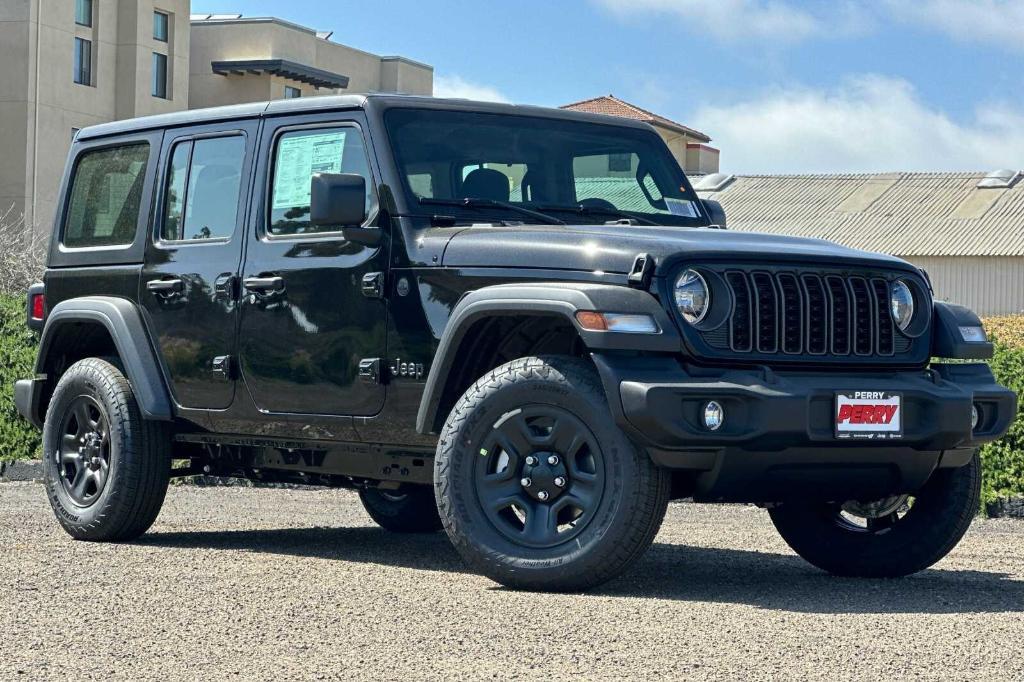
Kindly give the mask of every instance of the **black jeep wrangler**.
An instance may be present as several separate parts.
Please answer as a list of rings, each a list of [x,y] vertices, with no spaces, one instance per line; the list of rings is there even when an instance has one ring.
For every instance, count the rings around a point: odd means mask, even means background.
[[[918,571],[941,559],[962,537],[979,505],[979,445],[1003,435],[1016,411],[1016,395],[997,385],[985,363],[932,363],[932,357],[983,360],[992,352],[978,317],[960,306],[934,302],[926,274],[904,261],[812,240],[727,231],[720,205],[700,200],[658,134],[644,123],[548,109],[394,96],[339,96],[243,105],[105,124],[81,130],[70,153],[44,282],[29,290],[28,324],[42,332],[35,377],[16,383],[16,405],[43,432],[46,490],[59,522],[75,539],[116,541],[136,538],[154,523],[171,477],[201,474],[356,488],[371,518],[390,531],[427,532],[444,528],[469,565],[506,586],[575,591],[621,574],[651,544],[671,499],[761,503],[790,547],[818,567],[841,575],[896,576]]]

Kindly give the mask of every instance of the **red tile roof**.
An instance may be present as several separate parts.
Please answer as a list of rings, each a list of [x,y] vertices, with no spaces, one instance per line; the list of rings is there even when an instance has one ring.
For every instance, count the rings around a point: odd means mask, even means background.
[[[637,120],[676,131],[702,142],[710,142],[711,138],[703,133],[632,104],[610,95],[598,97],[561,106],[560,108],[570,110],[609,115]]]

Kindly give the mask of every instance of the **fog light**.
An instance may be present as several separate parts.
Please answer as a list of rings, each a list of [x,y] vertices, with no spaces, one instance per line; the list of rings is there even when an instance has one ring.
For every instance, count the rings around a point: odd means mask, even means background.
[[[980,419],[980,413],[978,408],[976,404],[972,404],[971,413],[971,421],[972,431],[977,429]]]
[[[724,409],[717,401],[710,401],[705,405],[703,413],[703,421],[704,425],[708,430],[713,431],[719,429],[724,421]]]

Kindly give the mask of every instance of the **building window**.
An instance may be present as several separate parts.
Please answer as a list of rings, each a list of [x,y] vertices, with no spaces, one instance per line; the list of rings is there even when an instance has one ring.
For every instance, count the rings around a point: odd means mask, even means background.
[[[284,98],[287,99],[300,98],[302,95],[301,89],[290,86],[284,86]]]
[[[155,40],[162,42],[168,42],[168,37],[169,17],[166,13],[155,11],[153,15],[153,36]]]
[[[152,53],[152,84],[151,93],[153,97],[168,99],[167,69],[167,56],[160,53]]]
[[[74,47],[74,82],[78,84],[87,85],[92,85],[92,43],[88,40],[76,37]]]
[[[92,0],[76,0],[75,5],[75,23],[81,26],[90,27],[93,25],[93,4]]]

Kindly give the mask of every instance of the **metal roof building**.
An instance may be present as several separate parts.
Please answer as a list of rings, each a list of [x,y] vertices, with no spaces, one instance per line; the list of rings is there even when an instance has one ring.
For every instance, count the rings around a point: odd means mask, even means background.
[[[937,298],[970,306],[982,315],[1024,313],[1024,171],[998,171],[991,173],[924,173],[732,176],[719,173],[693,179],[700,196],[720,201],[727,213],[729,229],[822,238],[855,248],[897,255],[929,271]]]

